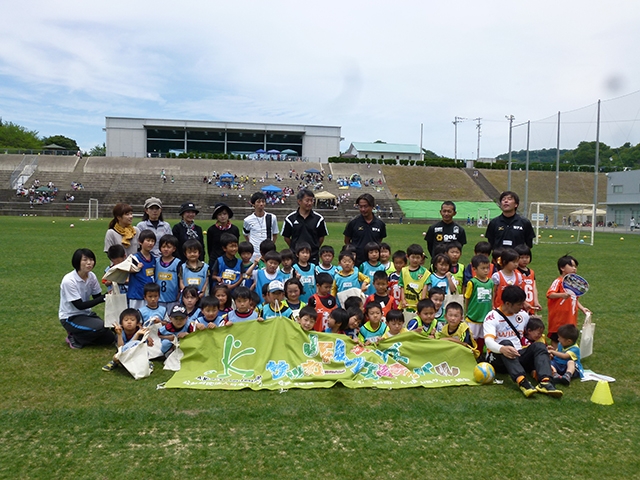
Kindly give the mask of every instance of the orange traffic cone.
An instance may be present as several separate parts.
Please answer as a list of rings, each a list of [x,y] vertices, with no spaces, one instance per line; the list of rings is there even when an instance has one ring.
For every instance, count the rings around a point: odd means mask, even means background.
[[[603,380],[599,380],[597,384],[591,397],[591,402],[602,405],[611,405],[614,403],[608,382]]]

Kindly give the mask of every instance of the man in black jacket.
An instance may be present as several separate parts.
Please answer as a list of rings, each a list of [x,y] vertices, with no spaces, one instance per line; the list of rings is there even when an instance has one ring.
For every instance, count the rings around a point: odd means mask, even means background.
[[[488,225],[485,235],[486,239],[490,244],[492,249],[499,248],[514,248],[518,245],[525,244],[532,249],[535,233],[530,221],[516,213],[519,203],[519,197],[515,192],[509,191],[504,191],[499,198],[499,205],[502,211],[501,215],[491,220]]]

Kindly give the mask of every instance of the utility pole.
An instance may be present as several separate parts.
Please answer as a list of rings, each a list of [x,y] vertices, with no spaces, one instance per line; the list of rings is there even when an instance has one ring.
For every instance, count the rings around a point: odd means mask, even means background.
[[[456,116],[455,118],[454,116],[454,121],[452,122],[454,125],[454,160],[457,165],[457,124],[467,119],[464,119],[466,118]]]
[[[480,148],[481,128],[481,118],[479,117],[472,120],[477,121],[477,123],[476,127],[478,131],[477,148],[477,157],[476,161],[479,162],[480,156]]]
[[[512,125],[515,118],[512,114],[504,117],[509,121],[509,139],[508,162],[508,185],[507,190],[511,191],[511,181],[512,159]]]

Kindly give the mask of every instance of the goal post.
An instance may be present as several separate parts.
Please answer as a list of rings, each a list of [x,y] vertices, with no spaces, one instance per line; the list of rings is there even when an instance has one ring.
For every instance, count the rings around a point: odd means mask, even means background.
[[[87,214],[86,217],[87,220],[97,220],[98,218],[98,210],[99,204],[98,199],[92,198],[89,199]]]
[[[595,204],[585,204],[542,202],[534,202],[530,204],[529,215],[535,230],[534,244],[564,244],[577,243],[593,245],[595,229],[597,222],[597,210]]]

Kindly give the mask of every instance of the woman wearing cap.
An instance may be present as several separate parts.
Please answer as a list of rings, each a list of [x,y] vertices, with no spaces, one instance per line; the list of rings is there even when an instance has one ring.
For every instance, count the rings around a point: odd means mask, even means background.
[[[144,212],[142,221],[137,224],[137,228],[141,231],[145,230],[149,230],[153,231],[156,237],[156,243],[152,250],[153,256],[160,256],[160,239],[165,235],[171,235],[172,233],[171,226],[163,220],[162,209],[162,204],[161,200],[155,197],[151,197],[146,200],[144,206]]]
[[[230,220],[233,216],[233,212],[224,202],[216,204],[211,218],[217,221],[207,231],[207,249],[209,256],[209,264],[213,265],[214,261],[224,254],[224,252],[220,244],[220,238],[222,234],[227,233],[234,235],[236,238],[240,239],[240,233],[238,227],[232,224]]]
[[[185,202],[180,206],[179,214],[182,219],[179,223],[173,226],[172,233],[178,240],[178,249],[175,254],[179,258],[185,262],[186,258],[182,247],[185,241],[192,239],[197,240],[203,245],[203,253],[199,259],[204,262],[204,238],[202,228],[195,224],[195,217],[199,212],[194,203],[192,202]]]
[[[120,244],[124,247],[126,255],[138,253],[138,242],[139,228],[132,226],[133,214],[133,210],[131,206],[125,203],[117,203],[113,209],[113,218],[110,222],[105,236],[104,249],[105,254],[111,246]]]

